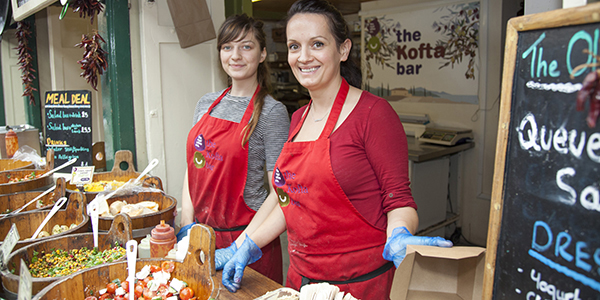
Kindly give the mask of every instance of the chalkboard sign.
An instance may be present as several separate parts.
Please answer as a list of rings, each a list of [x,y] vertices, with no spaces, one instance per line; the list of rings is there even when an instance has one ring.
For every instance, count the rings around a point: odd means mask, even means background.
[[[55,153],[55,165],[60,165],[75,157],[78,160],[71,166],[87,166],[92,164],[92,148],[91,103],[92,103],[91,92],[86,90],[79,90],[77,91],[51,91],[46,93],[45,98],[45,119],[46,137],[45,141],[46,149],[54,149]],[[69,173],[71,170],[62,170]]]
[[[588,121],[596,119],[590,114],[590,99],[578,110],[576,100],[584,79],[589,73],[599,71],[600,3],[583,7],[560,10],[510,19],[508,23],[499,125],[484,282],[484,299],[600,299],[600,126]]]

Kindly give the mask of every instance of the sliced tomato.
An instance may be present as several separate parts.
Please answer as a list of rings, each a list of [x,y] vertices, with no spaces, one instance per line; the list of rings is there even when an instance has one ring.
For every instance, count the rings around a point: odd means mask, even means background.
[[[175,268],[175,263],[171,261],[163,261],[161,264],[162,270],[169,273],[173,272]]]
[[[152,277],[149,276],[147,277],[143,280],[143,286],[146,287],[147,287],[148,282],[153,279],[152,278]]]
[[[154,265],[151,265],[150,268],[151,273],[153,273],[163,270],[159,267]]]
[[[144,300],[145,299],[152,299],[157,296],[157,293],[149,290],[148,288],[144,288],[143,293]]]
[[[84,299],[86,300],[96,300],[98,299],[94,296],[89,296]]]
[[[160,284],[157,291],[157,294],[163,298],[164,300],[173,294],[169,292],[169,289],[167,285],[165,284]]]
[[[106,284],[107,293],[111,294],[115,294],[115,292],[117,288],[117,284],[113,282]]]
[[[144,287],[143,284],[139,284],[137,285],[136,285],[134,290],[134,294],[136,298],[140,298],[143,294]],[[142,282],[141,280],[140,282]]]
[[[107,292],[108,293],[105,293],[98,298],[100,300],[104,300],[110,298],[112,298],[112,294],[111,294]]]
[[[123,281],[122,283],[121,281],[121,287],[126,291],[124,292],[129,292],[129,282],[127,281]]]

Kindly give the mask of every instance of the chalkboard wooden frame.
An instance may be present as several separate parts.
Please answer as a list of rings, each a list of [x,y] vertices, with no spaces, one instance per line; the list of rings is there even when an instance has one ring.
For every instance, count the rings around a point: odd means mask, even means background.
[[[600,3],[593,3],[585,6],[567,9],[563,9],[513,18],[508,21],[507,28],[502,83],[502,90],[495,159],[492,194],[488,231],[486,263],[483,286],[483,299],[492,299],[494,294],[494,285],[495,271],[500,234],[505,195],[504,196],[506,158],[508,147],[508,141],[510,132],[511,110],[517,53],[519,32],[554,28],[600,22]]]

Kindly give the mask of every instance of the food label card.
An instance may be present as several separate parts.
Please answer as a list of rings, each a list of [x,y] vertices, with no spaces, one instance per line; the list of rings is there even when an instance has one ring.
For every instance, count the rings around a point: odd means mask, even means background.
[[[6,265],[9,255],[12,251],[15,245],[16,245],[20,238],[18,231],[16,227],[15,223],[13,223],[5,239],[0,247],[0,252],[1,264]]]
[[[27,266],[25,262],[21,258],[21,263],[19,280],[18,295],[17,300],[31,300],[32,296],[32,277]]]
[[[78,185],[83,185],[88,184],[92,182],[95,166],[81,166],[77,167],[73,167],[72,169],[72,173],[71,184]]]

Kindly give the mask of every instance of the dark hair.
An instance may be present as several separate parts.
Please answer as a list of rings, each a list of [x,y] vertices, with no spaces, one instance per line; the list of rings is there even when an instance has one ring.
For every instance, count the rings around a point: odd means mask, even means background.
[[[340,47],[342,43],[351,38],[349,28],[342,14],[331,4],[325,0],[298,0],[289,8],[287,16],[287,21],[289,21],[295,14],[308,13],[323,15],[327,20],[330,31],[334,37],[338,48]],[[362,80],[361,70],[351,57],[352,47],[349,52],[348,59],[340,64],[340,71],[341,75],[349,84],[358,88],[361,88]]]
[[[261,51],[266,49],[266,36],[263,27],[263,22],[250,17],[244,13],[240,15],[233,15],[227,18],[221,26],[219,30],[217,41],[217,48],[220,52],[222,45],[234,41],[246,36],[247,34],[252,33],[258,42]],[[250,121],[244,129],[242,139],[242,148],[247,143],[257,124],[261,112],[264,105],[264,99],[271,92],[270,73],[266,60],[259,64],[257,71],[257,79],[260,89],[254,100],[254,110]],[[231,84],[231,78],[229,78],[229,84]]]

